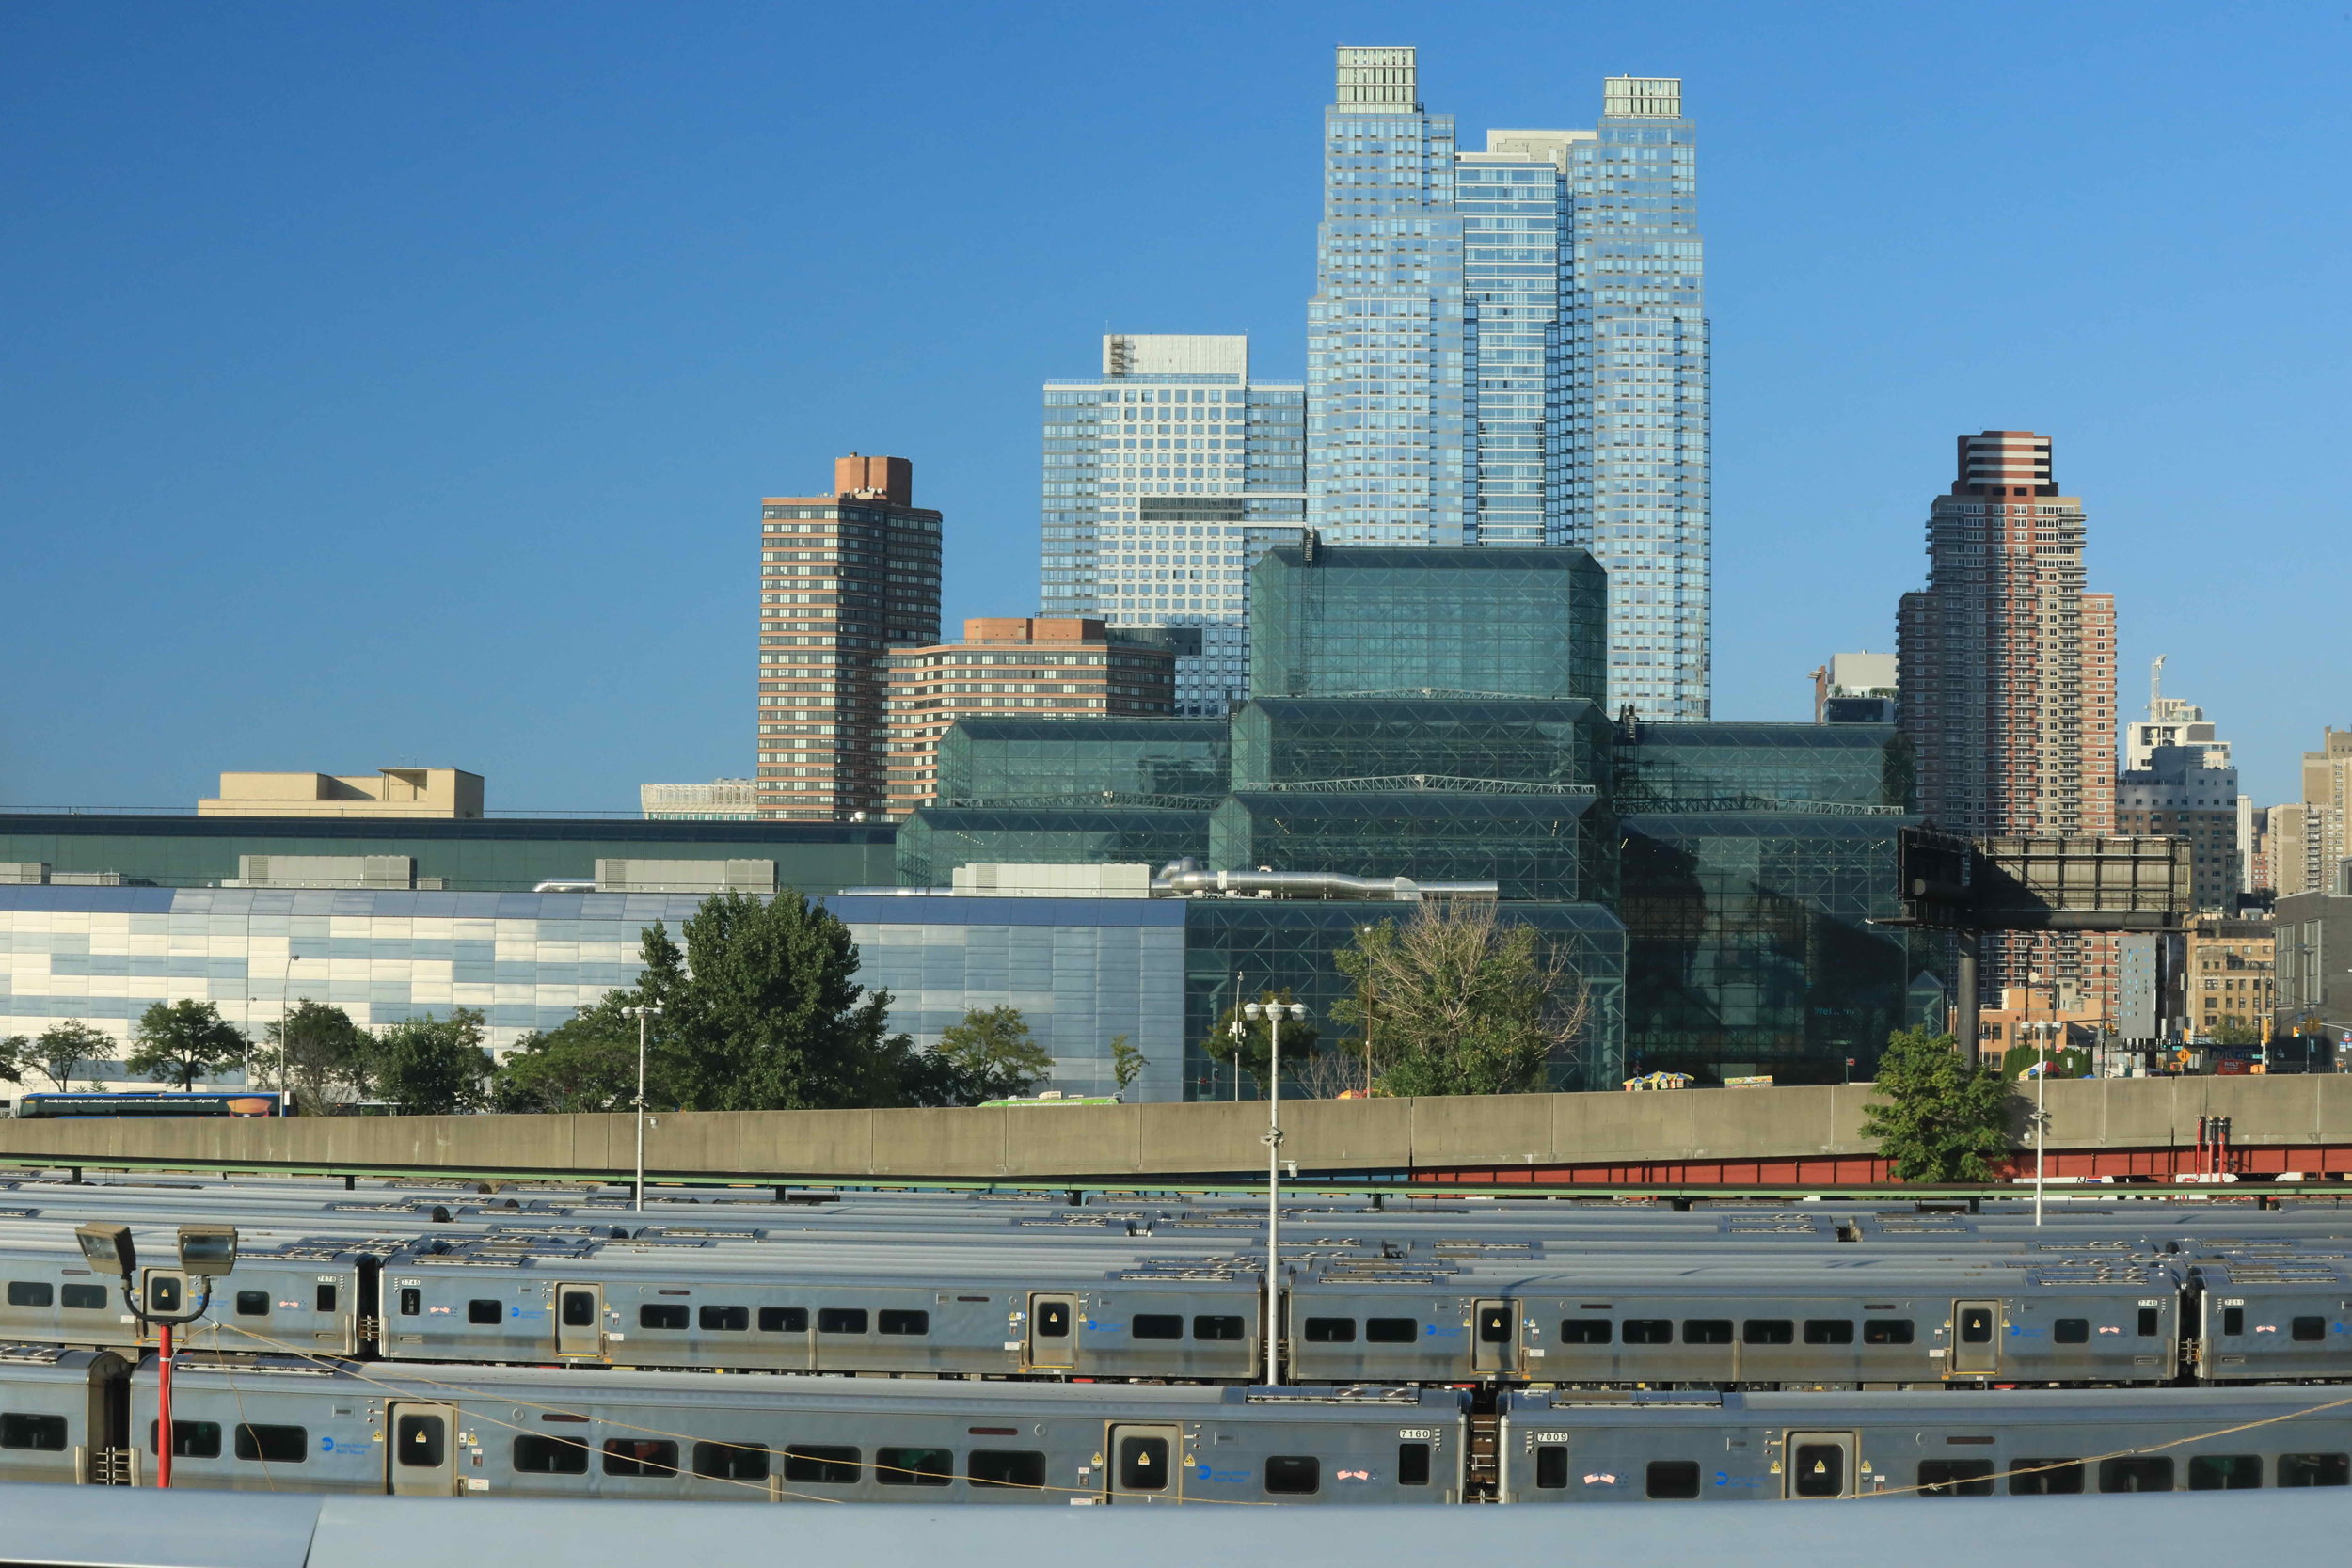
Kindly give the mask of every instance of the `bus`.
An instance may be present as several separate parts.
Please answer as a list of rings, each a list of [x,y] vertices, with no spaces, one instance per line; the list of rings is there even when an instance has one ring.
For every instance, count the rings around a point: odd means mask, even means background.
[[[284,1117],[295,1114],[292,1093],[262,1090],[215,1091],[95,1091],[33,1092],[16,1101],[15,1116],[22,1118],[97,1118],[204,1117]]]

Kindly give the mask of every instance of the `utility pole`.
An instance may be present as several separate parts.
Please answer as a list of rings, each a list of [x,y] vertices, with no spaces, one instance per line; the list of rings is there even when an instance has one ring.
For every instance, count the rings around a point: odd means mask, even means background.
[[[1301,1022],[1307,1013],[1303,1005],[1272,1001],[1264,1004],[1251,1003],[1242,1007],[1243,1016],[1252,1022],[1263,1018],[1269,1026],[1269,1065],[1266,1083],[1270,1118],[1263,1139],[1268,1148],[1266,1312],[1264,1331],[1266,1384],[1270,1386],[1280,1386],[1279,1354],[1281,1336],[1281,1267],[1279,1249],[1280,1146],[1284,1136],[1279,1123],[1279,1023],[1285,1017]],[[1237,1037],[1243,1024],[1238,1019],[1235,1027]]]
[[[645,1101],[648,1016],[660,1016],[662,1009],[653,1005],[622,1008],[625,1015],[635,1016],[639,1024],[635,1105],[635,1158],[634,1208],[641,1216],[644,1209],[645,1164]]]

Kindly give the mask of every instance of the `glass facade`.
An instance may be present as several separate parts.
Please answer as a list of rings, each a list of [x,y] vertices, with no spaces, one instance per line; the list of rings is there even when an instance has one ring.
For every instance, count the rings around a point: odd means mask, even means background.
[[[1714,813],[1628,816],[1618,823],[1623,836],[1619,909],[1629,931],[1625,1039],[1627,1072],[1685,1070],[1710,1084],[1728,1076],[1772,1074],[1781,1083],[1829,1083],[1870,1077],[1890,1031],[1940,1019],[1945,994],[1945,942],[1869,923],[1899,913],[1894,839],[1907,816]]]
[[[1488,132],[1486,151],[1456,154],[1455,209],[1462,218],[1466,292],[1473,309],[1476,339],[1474,451],[1475,538],[1481,544],[1529,545],[1567,543],[1564,514],[1550,502],[1550,433],[1565,422],[1555,402],[1566,384],[1552,372],[1562,355],[1561,319],[1571,244],[1567,185],[1570,146],[1590,132]]]
[[[1186,919],[1184,1097],[1195,1101],[1233,1097],[1237,1077],[1229,1062],[1203,1047],[1226,1008],[1239,996],[1249,1001],[1266,990],[1289,989],[1330,1044],[1343,1034],[1332,1008],[1355,988],[1333,961],[1363,927],[1412,919],[1414,905],[1386,902],[1196,898],[1182,901]],[[1505,921],[1534,927],[1564,963],[1570,986],[1582,986],[1591,1007],[1581,1035],[1552,1066],[1550,1084],[1560,1089],[1614,1089],[1623,1077],[1623,1011],[1626,933],[1614,913],[1592,903],[1507,905]]]
[[[1825,725],[1756,722],[1639,723],[1617,749],[1615,796],[1620,809],[1745,810],[1774,802],[1812,802],[1907,813],[1913,809],[1911,750],[1892,724]]]
[[[957,867],[972,863],[1061,864],[1145,863],[1155,868],[1186,856],[1202,857],[1209,844],[1209,801],[1203,800],[1193,810],[1116,802],[1091,807],[923,808],[899,824],[898,882],[907,887],[946,887]]]
[[[1221,716],[1247,688],[1248,563],[1272,544],[1295,542],[1305,515],[1303,386],[1250,381],[1246,336],[1112,335],[1104,338],[1102,377],[1047,382],[1044,391],[1041,602],[1043,615],[1099,617],[1120,628],[1166,628],[1177,654],[1176,712],[1191,716]]]
[[[1229,781],[1231,743],[1224,721],[1113,719],[1065,721],[965,720],[959,721],[940,741],[938,796],[946,802],[1057,800],[1106,793],[1133,796],[1214,796],[1222,794]]]
[[[1457,780],[1606,787],[1614,732],[1591,702],[1494,699],[1386,699],[1354,700],[1264,698],[1247,704],[1232,720],[1234,787],[1433,775]]]
[[[1545,548],[1413,549],[1310,546],[1268,551],[1252,571],[1255,639],[1250,694],[1256,697],[1331,697],[1413,693],[1564,699],[1599,697],[1604,689],[1608,584],[1604,574],[1583,550]]]
[[[1594,795],[1544,789],[1515,795],[1438,787],[1418,789],[1371,788],[1360,792],[1237,792],[1217,808],[1209,821],[1209,868],[1216,870],[1328,871],[1438,881],[1495,881],[1502,899],[1565,902],[1609,897],[1613,836]]]

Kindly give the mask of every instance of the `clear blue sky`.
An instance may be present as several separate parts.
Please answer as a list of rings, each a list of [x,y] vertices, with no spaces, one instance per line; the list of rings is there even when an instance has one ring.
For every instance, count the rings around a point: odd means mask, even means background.
[[[1894,599],[1921,577],[1921,522],[1962,430],[2027,426],[2055,436],[2058,478],[2092,514],[2091,585],[2121,595],[2124,713],[2137,713],[2149,657],[2169,652],[2168,690],[2208,705],[2265,801],[2285,797],[2296,753],[2352,713],[2334,623],[2344,596],[2350,5],[172,5],[12,2],[0,22],[0,804],[186,805],[223,769],[457,765],[487,774],[493,807],[633,809],[637,783],[744,773],[751,763],[756,498],[819,488],[850,449],[912,456],[919,500],[948,514],[946,617],[1035,609],[1038,383],[1094,366],[1101,331],[1249,332],[1263,370],[1298,374],[1317,206],[1317,134],[1336,42],[1420,44],[1424,97],[1464,128],[1591,124],[1607,73],[1680,74],[1700,129],[1715,369],[1718,717],[1807,716],[1806,671],[1833,650],[1892,647]]]

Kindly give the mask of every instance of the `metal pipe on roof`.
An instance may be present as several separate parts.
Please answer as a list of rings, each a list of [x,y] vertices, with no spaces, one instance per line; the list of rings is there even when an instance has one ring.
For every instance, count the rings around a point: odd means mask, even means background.
[[[1166,864],[1150,883],[1153,896],[1214,895],[1407,901],[1415,902],[1431,897],[1497,898],[1500,887],[1493,881],[1420,881],[1403,877],[1385,878],[1360,877],[1333,872],[1203,871],[1193,859],[1187,858]]]

